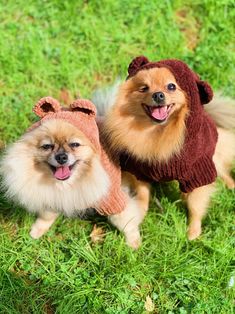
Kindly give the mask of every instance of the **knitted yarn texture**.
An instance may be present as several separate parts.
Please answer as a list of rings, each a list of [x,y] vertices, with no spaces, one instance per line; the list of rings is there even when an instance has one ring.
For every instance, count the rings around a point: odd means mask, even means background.
[[[177,83],[186,94],[188,99],[189,113],[186,119],[186,131],[184,143],[180,153],[171,157],[167,162],[161,162],[155,161],[151,163],[138,159],[138,156],[129,155],[128,151],[121,152],[120,157],[120,161],[122,169],[135,174],[138,179],[150,182],[154,182],[177,180],[180,185],[181,192],[189,192],[198,187],[209,184],[215,181],[217,175],[214,163],[212,159],[214,154],[218,136],[216,126],[213,121],[203,109],[203,105],[209,102],[213,96],[213,92],[210,86],[207,82],[200,80],[200,77],[195,73],[182,61],[173,59],[158,61],[160,62],[150,62],[146,57],[142,56],[134,59],[129,66],[127,80],[134,76],[140,71],[156,67],[160,68],[163,67],[169,69],[176,79]]]
[[[123,210],[126,205],[126,195],[121,189],[121,170],[118,164],[112,159],[107,151],[100,142],[98,126],[95,119],[96,117],[96,108],[91,101],[83,99],[77,99],[67,108],[62,107],[57,100],[51,97],[44,97],[38,101],[33,110],[36,115],[41,119],[29,128],[29,132],[38,127],[45,121],[51,119],[57,119],[64,120],[77,128],[88,138],[95,148],[100,157],[100,160],[102,165],[109,177],[110,181],[110,186],[107,194],[94,206],[91,204],[101,215],[111,215],[119,213]]]

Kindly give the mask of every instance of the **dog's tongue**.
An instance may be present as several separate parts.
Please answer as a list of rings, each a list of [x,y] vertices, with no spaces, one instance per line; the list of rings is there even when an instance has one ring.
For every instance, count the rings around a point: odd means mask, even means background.
[[[152,117],[158,120],[163,120],[167,118],[167,106],[162,106],[160,107],[154,107],[151,111],[151,113]]]
[[[56,170],[54,174],[55,178],[59,180],[63,180],[69,178],[71,174],[71,172],[68,166],[62,166],[57,168],[56,169]]]

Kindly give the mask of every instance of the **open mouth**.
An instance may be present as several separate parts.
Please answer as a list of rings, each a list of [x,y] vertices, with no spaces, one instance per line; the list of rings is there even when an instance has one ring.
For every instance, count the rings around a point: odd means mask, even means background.
[[[50,167],[53,173],[54,177],[58,180],[64,180],[62,181],[69,179],[72,173],[72,169],[73,169],[76,163],[76,162],[72,165],[68,166],[64,166],[56,167],[49,164]]]
[[[165,121],[166,121],[170,114],[171,110],[174,105],[174,104],[165,105],[161,106],[151,106],[144,104],[142,104],[143,108],[146,113],[152,120],[156,122],[161,123]]]

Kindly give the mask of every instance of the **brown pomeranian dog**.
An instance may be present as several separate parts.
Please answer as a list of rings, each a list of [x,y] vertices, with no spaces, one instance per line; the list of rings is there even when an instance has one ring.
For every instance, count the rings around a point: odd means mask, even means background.
[[[92,103],[86,100],[77,100],[67,109],[63,109],[57,101],[50,97],[45,97],[38,102],[33,111],[42,119],[33,125],[21,138],[7,149],[1,163],[1,173],[3,177],[3,186],[6,191],[6,195],[14,200],[32,213],[36,213],[38,217],[29,234],[36,239],[42,236],[50,227],[60,214],[67,216],[84,216],[93,208],[101,214],[107,216],[111,223],[124,233],[128,245],[136,249],[140,243],[139,225],[143,218],[144,212],[140,209],[141,200],[127,195],[128,187],[124,185],[121,188],[121,172],[108,157],[99,140],[98,129],[95,120],[96,110]]]
[[[206,106],[209,114],[205,111],[203,105],[209,103],[213,95],[212,91],[208,83],[201,81],[198,75],[188,68],[186,64],[178,60],[165,60],[157,62],[151,62],[145,57],[138,57],[133,60],[128,69],[129,75],[126,81],[121,85],[115,96],[116,100],[107,113],[102,131],[109,146],[120,158],[122,169],[129,172],[137,178],[135,185],[140,187],[144,185],[146,205],[149,199],[149,191],[146,187],[146,183],[177,180],[187,204],[189,216],[188,238],[191,240],[197,238],[201,233],[201,221],[204,216],[214,189],[214,182],[217,176],[221,177],[229,188],[235,188],[235,183],[230,174],[232,163],[235,158],[235,136],[232,131],[225,128],[235,128],[235,107],[230,105],[225,106],[221,98],[217,107],[213,102]],[[94,102],[104,111],[105,101],[109,100],[107,94],[102,101],[102,95],[96,94]],[[116,94],[111,90],[112,95]]]

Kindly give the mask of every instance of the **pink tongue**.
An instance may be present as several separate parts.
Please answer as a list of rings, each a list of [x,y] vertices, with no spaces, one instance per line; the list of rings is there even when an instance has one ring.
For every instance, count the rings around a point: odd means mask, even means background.
[[[151,112],[151,116],[156,119],[161,120],[165,120],[163,119],[167,118],[167,106],[161,106],[163,107],[154,108]]]
[[[56,168],[56,170],[54,174],[54,176],[56,179],[63,180],[70,177],[71,173],[71,172],[68,166],[64,166]]]

